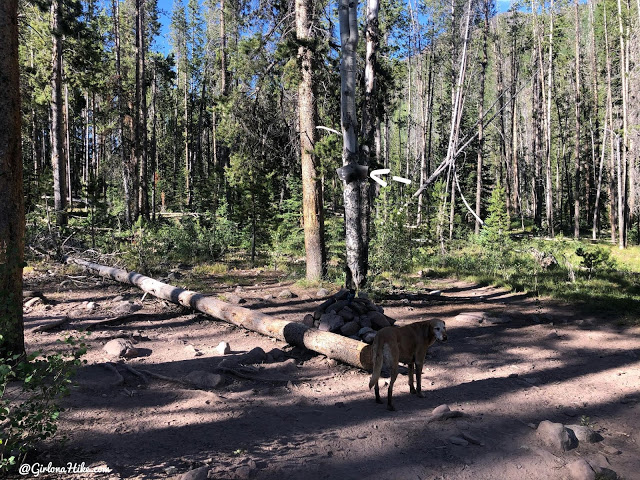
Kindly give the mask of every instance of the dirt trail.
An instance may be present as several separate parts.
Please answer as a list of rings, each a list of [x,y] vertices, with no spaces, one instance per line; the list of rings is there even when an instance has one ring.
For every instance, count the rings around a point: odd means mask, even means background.
[[[107,465],[113,472],[85,478],[178,478],[191,469],[207,465],[210,478],[308,479],[535,479],[570,478],[568,465],[577,458],[608,460],[610,469],[626,480],[640,478],[640,328],[616,327],[616,319],[587,314],[571,306],[456,281],[432,281],[422,294],[395,293],[379,302],[400,324],[435,315],[447,321],[449,343],[433,346],[426,361],[423,384],[427,398],[410,396],[404,369],[393,391],[397,412],[387,412],[368,389],[368,374],[333,361],[150,298],[133,289],[91,277],[79,278],[58,286],[64,278],[53,275],[28,275],[24,289],[41,290],[51,303],[36,306],[24,316],[26,331],[67,314],[70,322],[51,332],[27,334],[28,349],[53,347],[57,338],[110,316],[127,299],[143,307],[121,324],[99,328],[89,336],[88,364],[80,369],[73,392],[64,402],[68,410],[62,415],[61,432],[69,437],[67,444],[54,443],[41,453],[38,461],[60,466],[72,461],[90,466]],[[305,290],[248,272],[240,281],[245,285],[240,294],[248,306],[287,320],[300,320],[320,302],[315,290]],[[124,368],[124,364],[180,380],[197,370],[215,372],[223,357],[215,348],[223,340],[232,348],[224,358],[232,358],[260,346],[272,361],[241,370],[249,379],[225,373],[223,387],[200,389],[148,377],[148,384]],[[589,424],[603,440],[561,453],[542,443],[534,429],[541,420],[570,424]],[[116,386],[117,376],[101,364],[114,359],[107,357],[101,346],[116,336],[132,339],[140,355],[116,365],[125,383]],[[464,417],[429,423],[429,413],[442,403],[464,413]],[[233,292],[235,287],[210,280],[202,291],[216,293]],[[286,287],[298,296],[287,299],[276,297]],[[441,295],[427,294],[437,287]],[[92,311],[85,302],[96,302]]]

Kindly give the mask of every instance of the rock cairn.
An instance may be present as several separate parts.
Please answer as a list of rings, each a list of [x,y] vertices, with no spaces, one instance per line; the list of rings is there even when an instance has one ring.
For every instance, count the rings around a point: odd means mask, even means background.
[[[372,343],[378,330],[394,324],[395,320],[385,315],[382,306],[377,306],[369,299],[355,296],[347,290],[341,290],[321,304],[313,313],[305,316],[303,323],[308,326],[317,328],[322,331],[328,331],[368,343]]]

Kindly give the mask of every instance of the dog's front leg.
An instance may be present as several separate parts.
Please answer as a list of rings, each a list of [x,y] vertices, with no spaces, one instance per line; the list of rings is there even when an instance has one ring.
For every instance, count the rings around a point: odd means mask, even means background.
[[[424,395],[421,390],[421,383],[422,377],[423,363],[416,363],[416,374],[417,392],[417,396],[424,399]]]

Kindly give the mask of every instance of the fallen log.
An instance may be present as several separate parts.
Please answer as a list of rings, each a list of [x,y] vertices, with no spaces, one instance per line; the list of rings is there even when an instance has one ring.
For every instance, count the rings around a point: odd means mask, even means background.
[[[105,278],[136,286],[145,292],[157,297],[201,312],[228,323],[284,341],[291,345],[305,348],[361,369],[371,370],[371,347],[365,343],[339,335],[311,328],[301,323],[278,319],[266,314],[235,305],[230,304],[209,296],[170,285],[140,274],[97,264],[73,257],[64,257],[67,263],[78,265]]]

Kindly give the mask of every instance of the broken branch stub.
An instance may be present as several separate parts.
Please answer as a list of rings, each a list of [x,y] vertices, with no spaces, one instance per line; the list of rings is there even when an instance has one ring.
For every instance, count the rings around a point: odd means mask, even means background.
[[[65,262],[78,265],[103,277],[127,284],[133,285],[158,298],[188,307],[234,325],[284,341],[291,345],[305,348],[350,365],[367,370],[371,370],[371,357],[370,346],[359,341],[331,333],[317,330],[300,323],[278,319],[266,314],[235,305],[230,304],[204,294],[180,288],[137,273],[97,264],[73,257],[64,257]]]

